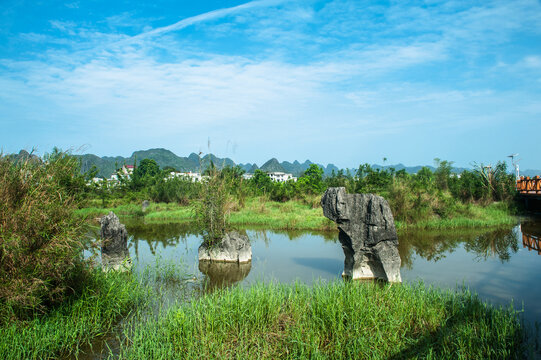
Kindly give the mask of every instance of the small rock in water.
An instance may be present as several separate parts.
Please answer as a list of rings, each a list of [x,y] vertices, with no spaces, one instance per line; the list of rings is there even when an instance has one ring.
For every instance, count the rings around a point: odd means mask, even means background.
[[[327,189],[321,200],[324,215],[328,218],[337,223],[339,231],[339,237],[345,256],[344,271],[343,276],[355,279],[379,278],[392,282],[401,282],[400,266],[401,262],[398,250],[398,239],[391,210],[386,200],[380,196],[372,194],[347,194],[344,187]]]
[[[101,228],[100,232],[101,240],[102,263],[105,268],[118,270],[119,269],[127,269],[131,263],[127,246],[128,234],[125,225],[121,224],[118,217],[111,211],[108,215],[103,216],[100,220]]]

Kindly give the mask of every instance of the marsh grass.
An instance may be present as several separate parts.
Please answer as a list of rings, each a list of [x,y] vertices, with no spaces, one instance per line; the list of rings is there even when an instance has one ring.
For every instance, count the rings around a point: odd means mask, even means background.
[[[397,229],[432,229],[436,230],[441,229],[476,228],[489,227],[493,227],[507,225],[516,225],[517,219],[511,214],[513,213],[504,203],[495,203],[485,206],[469,204],[461,206],[467,207],[467,209],[445,218],[438,217],[434,217],[411,223],[396,221]]]
[[[84,346],[88,346],[94,339],[104,335],[111,331],[122,317],[126,316],[131,310],[137,307],[143,307],[149,296],[148,289],[130,273],[109,272],[105,273],[100,270],[96,269],[86,282],[85,288],[79,297],[71,299],[44,316],[37,316],[30,320],[22,322],[14,322],[0,327],[0,359],[55,359],[61,355],[78,354]]]
[[[319,197],[314,197],[309,200],[292,200],[285,202],[273,202],[265,196],[246,198],[244,202],[244,207],[234,207],[229,216],[229,224],[236,227],[259,226],[277,230],[335,230],[337,225],[324,217],[319,204],[314,205]],[[508,208],[505,203],[494,203],[486,206],[471,204],[461,204],[457,205],[458,210],[447,213],[445,219],[438,215],[424,216],[417,221],[411,222],[394,219],[398,230],[417,229],[449,229],[487,227],[516,224],[516,219],[513,215],[513,210]],[[168,223],[193,222],[193,210],[189,207],[176,204],[152,203],[144,217],[146,223]],[[85,208],[77,210],[77,214],[92,219],[113,211],[123,217],[137,217],[138,205],[123,205],[115,208]]]
[[[121,349],[120,358],[127,359],[156,358],[181,359],[309,359],[391,359],[412,358],[449,359],[522,358],[525,350],[525,335],[516,312],[512,307],[496,308],[486,304],[469,292],[452,293],[426,288],[423,284],[411,285],[390,285],[375,283],[336,282],[328,284],[321,283],[311,287],[304,285],[257,284],[247,289],[239,287],[219,291],[178,306],[158,318],[133,324]]]

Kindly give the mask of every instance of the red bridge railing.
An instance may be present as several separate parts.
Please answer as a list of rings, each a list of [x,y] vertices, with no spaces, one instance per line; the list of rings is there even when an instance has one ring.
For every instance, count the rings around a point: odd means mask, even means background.
[[[517,180],[516,189],[521,194],[530,195],[528,194],[535,195],[541,195],[541,180],[540,176],[537,176],[533,178],[527,177],[522,177]]]
[[[541,255],[541,239],[537,236],[526,234],[523,233],[522,238],[523,242],[523,246],[524,248],[528,248],[529,251],[533,250],[538,252],[539,255]]]

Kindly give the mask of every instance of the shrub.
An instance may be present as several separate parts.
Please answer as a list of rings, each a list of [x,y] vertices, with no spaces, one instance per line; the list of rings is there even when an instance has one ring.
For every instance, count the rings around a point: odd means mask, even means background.
[[[212,245],[222,239],[227,229],[228,220],[228,216],[227,212],[229,196],[228,189],[225,178],[220,175],[220,171],[215,168],[211,168],[204,180],[201,189],[200,200],[194,204],[194,213],[199,230],[203,238],[204,243]]]
[[[73,211],[76,207],[77,188],[79,172],[79,162],[69,155],[55,150],[51,156],[46,157],[44,162],[30,158],[23,161],[14,162],[9,157],[0,155],[0,322],[6,321],[8,317],[22,318],[34,312],[44,312],[48,307],[58,304],[67,296],[75,292],[81,279],[85,274],[85,262],[82,255],[83,245],[81,241],[82,219],[73,216]]]

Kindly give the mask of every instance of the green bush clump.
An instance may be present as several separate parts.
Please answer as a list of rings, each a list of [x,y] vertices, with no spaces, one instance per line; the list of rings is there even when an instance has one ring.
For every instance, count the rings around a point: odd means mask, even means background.
[[[83,245],[81,238],[83,219],[73,216],[81,186],[84,186],[84,179],[80,173],[78,161],[71,156],[56,149],[42,160],[36,157],[17,160],[7,156],[0,155],[0,323],[12,318],[24,318],[36,312],[44,312],[49,308],[60,303],[69,295],[75,293],[86,274],[87,267],[83,255]]]

